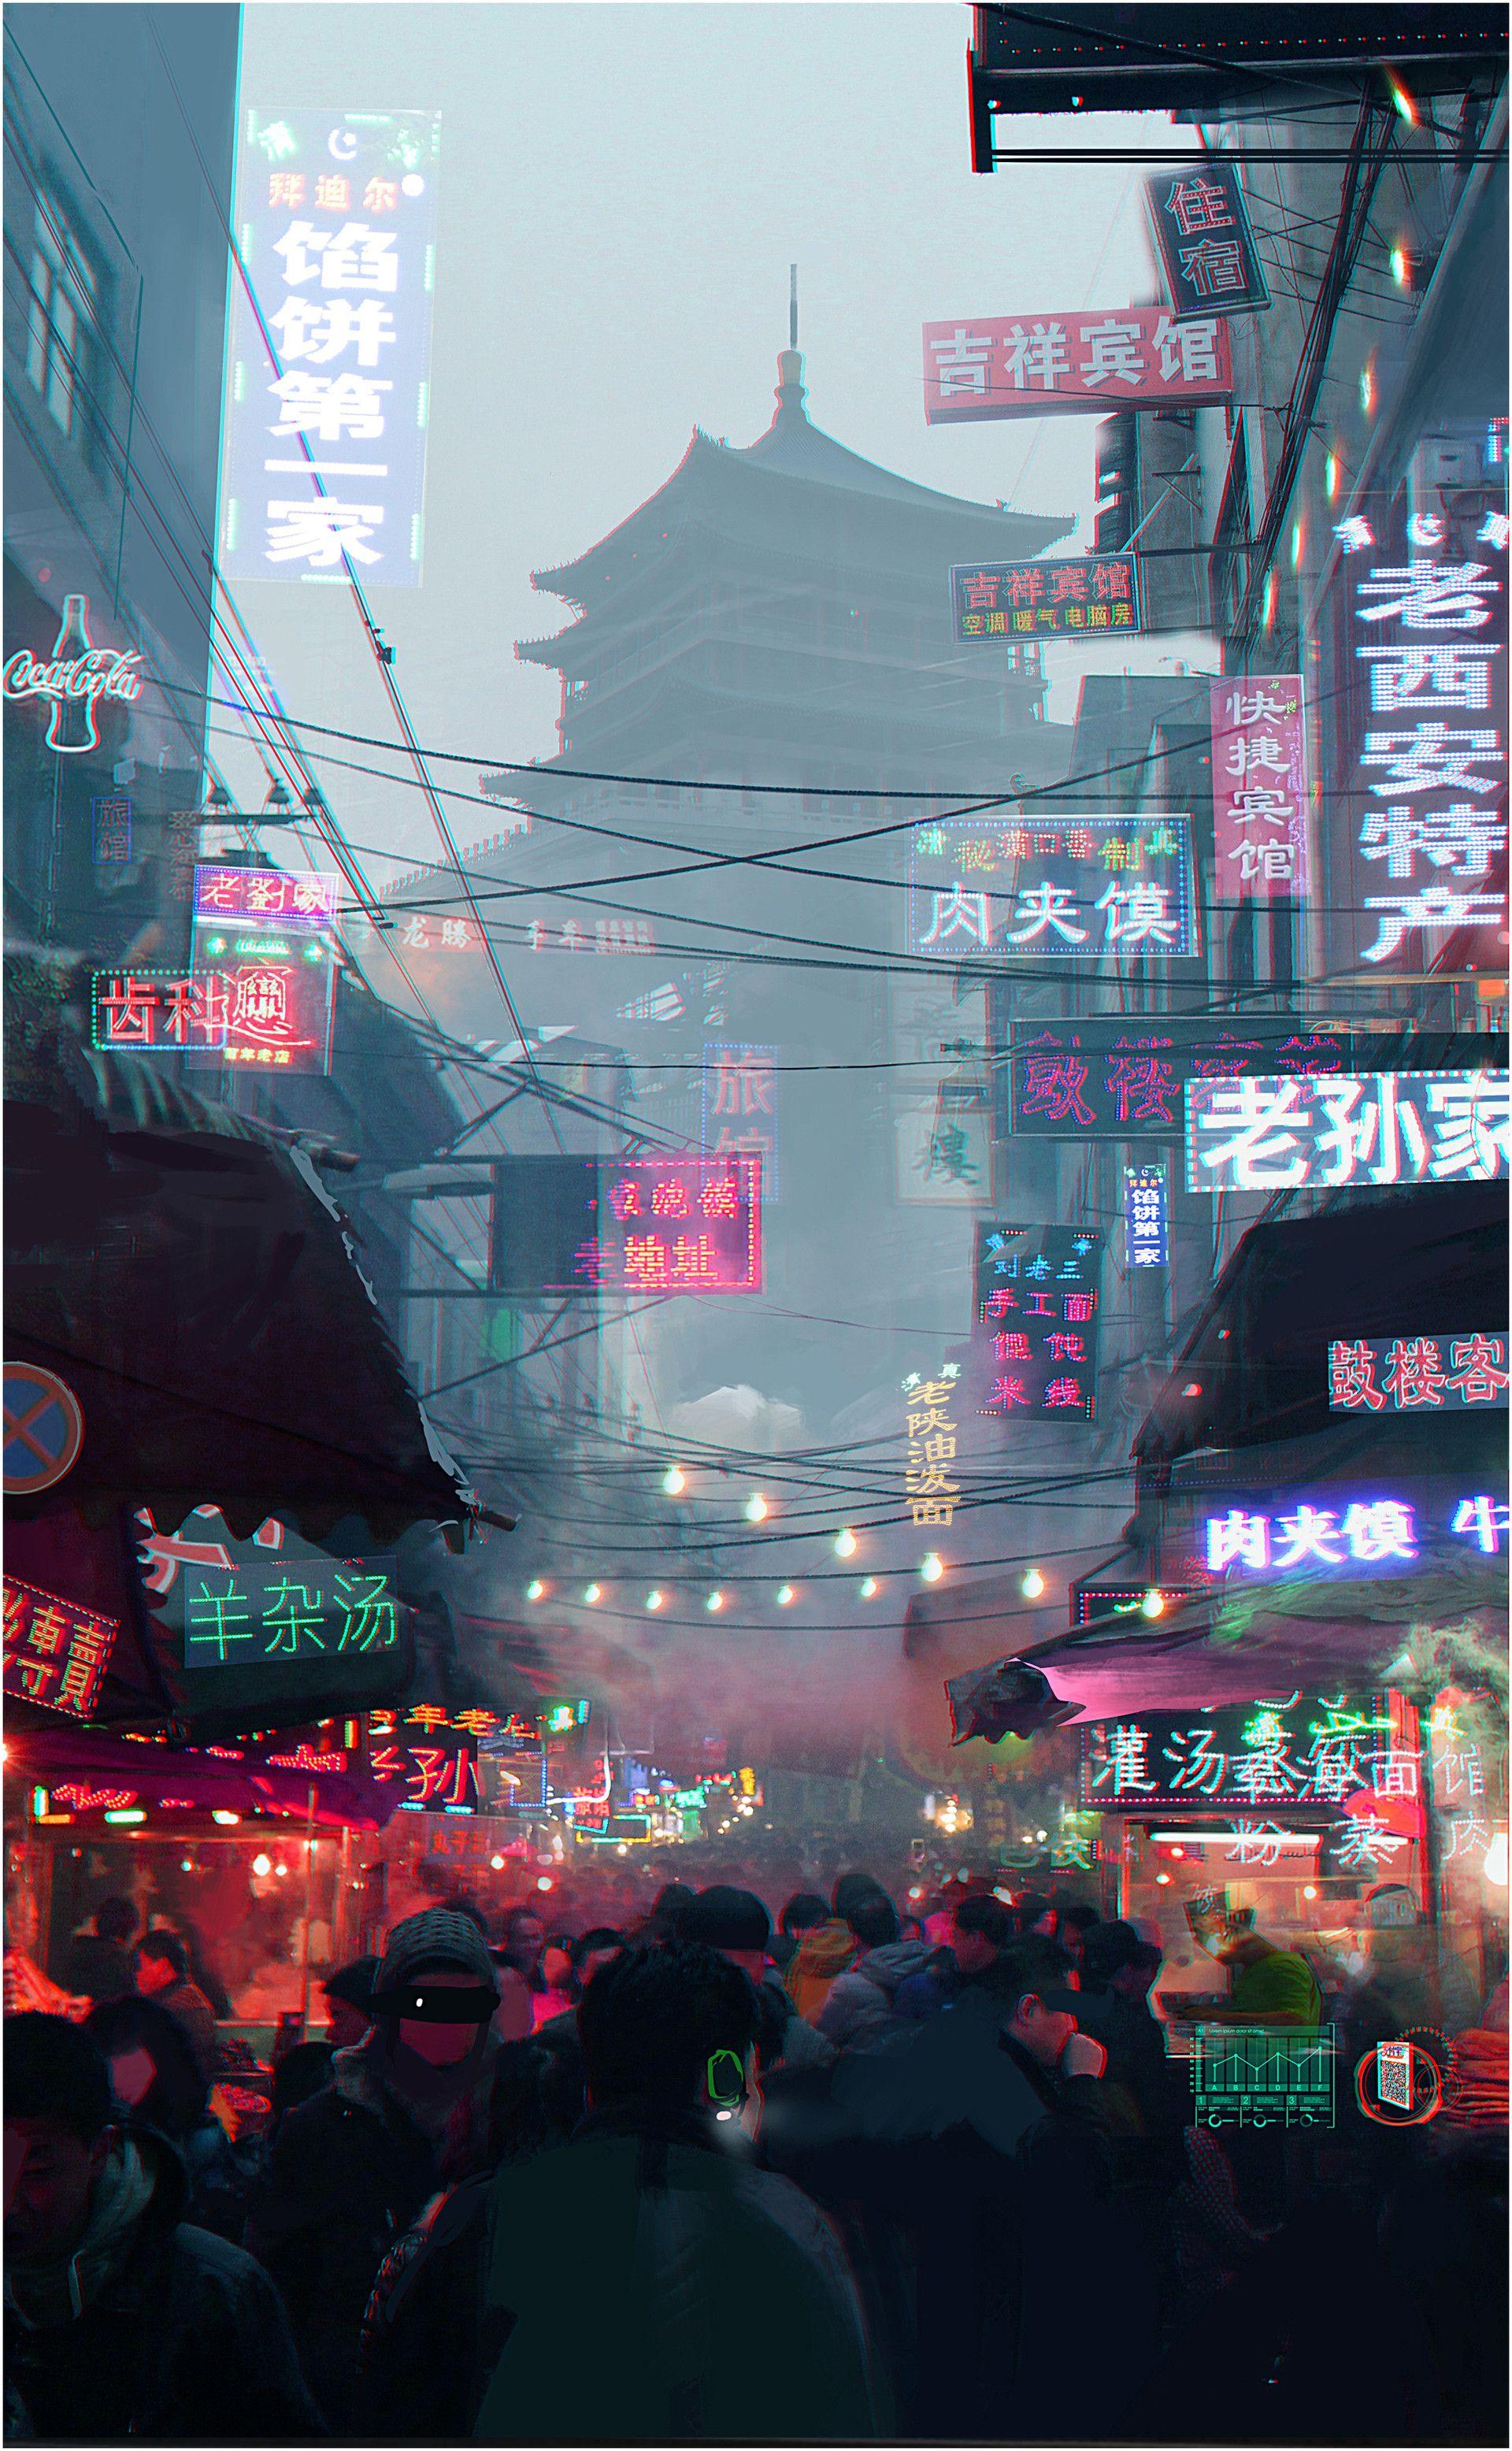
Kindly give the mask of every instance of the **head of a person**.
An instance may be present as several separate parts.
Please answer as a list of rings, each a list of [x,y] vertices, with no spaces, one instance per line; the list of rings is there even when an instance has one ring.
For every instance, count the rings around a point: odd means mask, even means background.
[[[338,2049],[359,2044],[372,2023],[372,1993],[380,1961],[376,1955],[365,1954],[334,1971],[322,1987],[326,2006],[329,2045]]]
[[[147,1997],[167,1990],[189,1979],[187,1951],[182,1939],[173,1931],[158,1929],[147,1932],[138,1944],[136,1954],[136,1978],[139,1990]]]
[[[63,2018],[29,2012],[4,2020],[5,2250],[17,2265],[44,2265],[62,2260],[78,2245],[88,2223],[94,2185],[107,2160],[114,2133],[109,2072],[98,2045],[84,2028]]]
[[[572,1956],[572,1935],[563,1931],[558,1931],[546,1937],[540,1956],[540,1969],[544,1982],[551,1990],[570,1993],[574,1986],[574,1972]]]
[[[684,1920],[682,1937],[687,1941],[716,1949],[756,1983],[763,1981],[771,1935],[771,1917],[760,1897],[746,1890],[721,1885],[709,1888],[695,1896]]]
[[[1096,1908],[1080,1901],[1061,1904],[1057,1907],[1058,1923],[1055,1934],[1077,1965],[1081,1963],[1088,1934],[1101,1923]]]
[[[953,1913],[949,1947],[962,1974],[973,1975],[985,1972],[1015,1936],[1012,1911],[995,1896],[979,1894],[963,1897]]]
[[[615,1957],[625,1945],[623,1933],[609,1926],[597,1926],[582,1933],[572,1945],[572,1970],[579,1994],[601,1967]]]
[[[897,1912],[891,1898],[878,1891],[858,1897],[848,1908],[844,1919],[863,1953],[895,1943],[900,1938],[901,1928]]]
[[[835,1916],[849,1924],[851,1908],[866,1896],[886,1895],[875,1877],[863,1872],[847,1872],[838,1876],[832,1891],[832,1906]]]
[[[136,1908],[131,1899],[113,1893],[102,1900],[95,1912],[94,1920],[96,1933],[101,1939],[124,1945],[129,1942],[137,1931],[139,1919]]]
[[[816,1892],[800,1891],[788,1899],[779,1915],[779,1929],[786,1937],[797,1938],[830,1919],[830,1910],[822,1895]]]
[[[684,1919],[696,1894],[689,1885],[673,1880],[663,1887],[654,1903],[649,1920],[656,1936],[663,1940],[672,1940],[680,1936]]]
[[[1068,1954],[1056,1942],[1027,1936],[1004,1950],[993,1964],[987,1981],[1005,2008],[1004,2029],[1045,2069],[1054,2069],[1070,2035],[1077,2030],[1078,1993],[1069,1986],[1072,1968]]]
[[[1027,1892],[1014,1910],[1018,1937],[1054,1938],[1058,1936],[1058,1912],[1051,1899],[1041,1893]]]
[[[167,2009],[150,1996],[128,1996],[95,2005],[83,2024],[106,2058],[112,2094],[119,2109],[174,2137],[184,2135],[205,2113],[209,2086],[186,2029]]]
[[[545,1927],[539,1913],[530,1905],[514,1908],[505,1917],[501,1931],[501,1941],[507,1962],[528,1976],[539,1969],[545,1944]]]
[[[271,2096],[271,2122],[275,2130],[288,2113],[315,2096],[330,2083],[333,2048],[331,2042],[315,2040],[296,2044],[281,2060],[274,2070]]]
[[[702,1943],[679,1941],[624,1951],[599,1971],[579,2008],[579,2030],[585,2088],[592,2108],[602,2111],[637,2105],[666,2110],[728,2109],[736,2069],[750,2107],[756,2100],[756,2044],[761,2022],[761,2006],[750,1978],[719,1951]]]
[[[1147,1996],[1161,1963],[1162,1951],[1124,1921],[1096,1925],[1085,1937],[1080,1972],[1084,1988],[1109,1992],[1135,2005]]]
[[[434,2068],[455,2067],[480,2050],[498,2002],[498,1990],[486,1942],[475,1922],[444,1909],[432,1909],[407,1917],[390,1931],[373,1986],[372,2011],[393,2056],[394,2046]]]
[[[1198,1945],[1221,1962],[1232,1959],[1254,1940],[1254,1909],[1232,1904],[1226,1892],[1205,1892],[1192,1896],[1186,1909],[1189,1928]]]

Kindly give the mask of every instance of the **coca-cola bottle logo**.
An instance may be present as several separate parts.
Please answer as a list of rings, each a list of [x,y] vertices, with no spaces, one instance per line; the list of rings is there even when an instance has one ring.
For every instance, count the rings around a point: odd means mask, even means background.
[[[88,627],[88,599],[83,594],[66,597],[62,621],[50,662],[41,662],[26,648],[10,657],[0,671],[0,689],[8,699],[45,697],[53,702],[46,744],[57,754],[77,754],[98,747],[96,704],[103,697],[130,702],[141,695],[140,653],[94,646]]]

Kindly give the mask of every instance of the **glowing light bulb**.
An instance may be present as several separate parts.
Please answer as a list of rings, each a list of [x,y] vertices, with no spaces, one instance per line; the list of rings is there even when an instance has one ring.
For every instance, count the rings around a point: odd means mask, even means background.
[[[1505,1889],[1508,1884],[1508,1834],[1504,1830],[1493,1837],[1483,1858],[1483,1876],[1489,1885]]]
[[[498,1873],[505,1868],[505,1859],[501,1854],[496,1853],[490,1857],[490,1868]]]
[[[1303,1897],[1307,1900],[1315,1900],[1318,1893],[1315,1886],[1308,1885],[1303,1889]]]
[[[530,1601],[538,1601],[545,1596],[546,1584],[538,1577],[527,1585],[526,1597]]]
[[[1170,1885],[1171,1876],[1166,1873],[1156,1873],[1156,1886],[1167,1886]]]
[[[261,1853],[252,1859],[251,1868],[253,1874],[259,1877],[265,1877],[272,1872],[272,1863],[270,1857],[265,1853]]]
[[[221,1827],[238,1826],[241,1817],[238,1812],[223,1809],[214,1809],[212,1813],[212,1820]]]
[[[653,1612],[658,1611],[664,1605],[665,1596],[659,1589],[655,1589],[647,1595],[645,1605],[647,1610]]]
[[[1045,1593],[1046,1583],[1043,1574],[1035,1567],[1031,1567],[1023,1576],[1020,1585],[1022,1597],[1031,1600],[1037,1599]]]
[[[1331,452],[1326,455],[1325,464],[1325,487],[1326,499],[1331,502],[1337,498],[1340,465],[1337,456]]]
[[[706,1598],[705,1607],[711,1613],[718,1613],[725,1606],[725,1600],[723,1593],[717,1590],[710,1593]]]
[[[677,1496],[683,1493],[687,1485],[686,1475],[680,1466],[675,1463],[663,1475],[661,1484],[663,1492],[670,1496]]]
[[[945,1570],[942,1561],[937,1554],[932,1551],[926,1555],[918,1569],[920,1578],[927,1582],[933,1583],[941,1578]]]
[[[745,1511],[746,1520],[754,1525],[767,1520],[771,1511],[769,1502],[764,1494],[756,1491],[747,1500]]]
[[[835,1554],[841,1559],[849,1559],[854,1555],[859,1545],[857,1538],[854,1530],[845,1526],[837,1535],[834,1544]]]
[[[1394,77],[1388,75],[1386,81],[1390,88],[1394,106],[1399,115],[1410,126],[1415,127],[1419,124],[1415,105],[1410,95]]]
[[[859,1595],[864,1600],[875,1598],[880,1587],[876,1578],[868,1576],[859,1586]]]
[[[548,1874],[541,1874],[536,1881],[537,1891],[542,1892],[548,1892],[552,1890],[554,1883],[552,1876]]]
[[[601,1587],[596,1582],[592,1582],[584,1590],[582,1596],[584,1603],[592,1605],[597,1603],[602,1597]]]
[[[1157,1589],[1152,1587],[1146,1591],[1141,1603],[1142,1612],[1148,1618],[1156,1619],[1163,1615],[1166,1607],[1165,1596]]]
[[[776,1595],[776,1605],[783,1607],[789,1606],[794,1602],[795,1596],[794,1588],[789,1584],[784,1583],[777,1591]]]
[[[286,1877],[287,1866],[281,1862],[274,1866],[274,1877]]]
[[[1408,286],[1410,280],[1410,261],[1404,248],[1399,245],[1391,250],[1389,261],[1390,272],[1394,283],[1400,287]]]

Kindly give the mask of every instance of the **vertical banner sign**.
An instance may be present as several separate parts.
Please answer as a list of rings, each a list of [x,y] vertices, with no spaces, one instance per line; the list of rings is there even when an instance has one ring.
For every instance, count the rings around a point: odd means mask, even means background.
[[[344,553],[366,584],[417,585],[420,581],[441,115],[432,111],[352,112],[300,108],[247,113],[238,223],[238,243],[279,363],[275,368],[255,307],[238,284],[234,290],[223,490],[222,567],[226,578],[342,579]]]
[[[1167,1167],[1162,1162],[1125,1167],[1124,1170],[1126,1251],[1128,1268],[1165,1267],[1168,1260],[1168,1209]]]
[[[132,859],[133,804],[127,796],[91,799],[91,820],[93,861],[96,866],[129,865]]]
[[[1243,197],[1237,163],[1212,155],[1198,164],[1165,169],[1145,181],[1147,207],[1173,320],[1267,308],[1271,301]]]
[[[1005,1421],[1019,1413],[1053,1421],[1090,1420],[1094,1414],[1102,1234],[1078,1227],[1024,1227],[983,1224],[978,1226],[975,1274],[977,1342],[988,1363],[981,1411]]]
[[[961,1492],[956,1479],[957,1427],[953,1410],[958,1395],[959,1364],[946,1363],[937,1379],[927,1379],[918,1373],[910,1373],[903,1382],[907,1449],[906,1486],[911,1516],[915,1524],[951,1524]]]
[[[778,1181],[777,1049],[773,1046],[705,1042],[703,1049],[702,1094],[702,1144],[704,1156],[715,1159],[732,1153],[755,1155],[761,1160],[763,1194],[769,1203],[776,1197]]]
[[[1331,901],[1354,940],[1340,947],[1340,967],[1351,967],[1351,956],[1381,971],[1505,966],[1507,729],[1506,686],[1508,521],[1499,480],[1445,492],[1444,510],[1407,510],[1401,501],[1374,501],[1339,524],[1340,581],[1348,591],[1347,614],[1333,624],[1339,651],[1335,768],[1329,795],[1350,831]]]
[[[1211,685],[1212,776],[1215,838],[1215,892],[1220,906],[1247,898],[1302,897],[1309,887],[1305,717],[1300,676],[1232,676]]]

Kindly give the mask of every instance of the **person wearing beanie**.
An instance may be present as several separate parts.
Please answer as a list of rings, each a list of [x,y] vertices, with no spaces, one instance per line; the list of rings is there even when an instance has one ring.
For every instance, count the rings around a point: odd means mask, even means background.
[[[439,2185],[440,2158],[449,2122],[489,2089],[498,2045],[490,2026],[500,1996],[486,1939],[471,1917],[441,1907],[408,1916],[391,1931],[371,1985],[371,2027],[362,2041],[334,2054],[329,2086],[286,2116],[273,2151],[266,2191],[248,2228],[247,2243],[278,2283],[290,2313],[306,2380],[333,2431],[346,2423],[362,2320],[376,2274],[394,2238],[412,2223]]]
[[[800,2016],[768,1955],[772,1931],[770,1914],[763,1901],[753,1892],[720,1884],[697,1894],[683,1912],[682,1938],[713,1948],[746,1973],[755,1987],[764,2015],[756,2044],[763,2076],[779,2067],[820,2069],[830,2067],[835,2055],[834,2047]]]
[[[839,1875],[832,1892],[833,1917],[806,1930],[782,1979],[799,2014],[813,2024],[824,2008],[834,1982],[856,1962],[861,1951],[847,1917],[852,1907],[867,1899],[886,1894],[872,1875],[853,1872]]]

